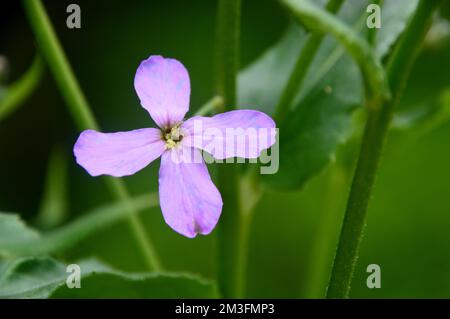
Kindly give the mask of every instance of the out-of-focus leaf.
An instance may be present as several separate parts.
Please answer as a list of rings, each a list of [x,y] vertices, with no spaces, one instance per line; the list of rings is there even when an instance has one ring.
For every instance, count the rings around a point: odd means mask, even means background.
[[[4,88],[2,93],[0,89],[0,121],[4,119],[15,110],[22,105],[22,104],[30,95],[34,91],[38,84],[42,76],[44,67],[43,61],[39,55],[37,55],[34,60],[31,66],[23,76],[16,82]]]
[[[320,171],[334,158],[337,146],[345,141],[352,131],[351,118],[353,110],[363,102],[363,88],[360,74],[355,65],[336,42],[327,35],[315,57],[289,114],[288,119],[280,129],[279,133],[280,161],[279,170],[276,174],[263,176],[263,180],[269,185],[275,188],[298,188]],[[258,59],[239,74],[239,106],[244,108],[253,107],[272,114],[303,44],[305,33],[300,27],[291,26],[281,40],[268,50]],[[395,5],[389,5],[383,9],[384,15],[382,22],[384,31],[377,36],[377,50],[379,57],[385,56],[403,30],[406,21],[412,13],[411,4],[406,12],[395,15]],[[363,32],[367,15],[366,9],[369,1],[350,0],[345,2],[338,15],[346,23]]]
[[[33,242],[40,239],[39,234],[35,231],[27,227],[18,215],[11,214],[5,213],[0,213],[0,255],[4,247],[14,246],[18,243],[26,243]]]
[[[242,71],[240,73],[238,79],[238,106],[245,108],[252,107],[257,108],[269,114],[273,114],[275,108],[281,95],[282,90],[286,84],[290,73],[294,67],[296,60],[305,41],[306,35],[302,28],[295,24],[291,24],[289,28],[279,42],[273,47],[263,54],[259,59]]]
[[[103,229],[122,219],[126,218],[129,214],[124,203],[120,202],[98,208],[85,214],[76,220],[66,225],[51,231],[41,234],[39,234],[26,226],[20,218],[16,215],[5,213],[0,213],[0,256],[9,257],[23,256],[42,255],[50,254],[56,252],[69,248],[81,240],[94,233],[99,230]],[[139,212],[149,208],[154,207],[158,204],[158,195],[152,193],[130,199],[130,204]]]
[[[52,228],[62,223],[67,216],[67,157],[66,153],[62,148],[57,146],[53,150],[48,161],[47,172],[45,183],[44,192],[37,217],[36,223],[40,228],[45,229]]]
[[[376,52],[379,58],[383,58],[390,51],[392,46],[404,30],[409,19],[417,6],[418,0],[387,0],[383,2],[381,13],[381,28],[377,31]]]
[[[219,294],[215,285],[211,282],[200,279],[196,276],[184,274],[130,274],[105,272],[88,275],[81,281],[82,289],[70,289],[66,286],[62,285],[52,294],[51,298],[159,298],[218,298]]]
[[[393,120],[392,127],[393,129],[401,131],[407,131],[414,130],[418,133],[422,134],[430,131],[450,121],[450,88],[444,91],[439,97],[434,100],[414,108],[409,108],[396,114]]]
[[[4,263],[0,269],[0,298],[46,298],[50,297],[57,298],[217,298],[218,294],[216,286],[210,282],[191,275],[174,273],[150,274],[131,274],[117,271],[95,259],[84,260],[76,263],[81,269],[81,288],[67,288],[66,280],[71,273],[66,271],[68,265],[48,257],[23,258]]]
[[[334,158],[337,146],[347,140],[348,136],[352,131],[352,113],[361,103],[363,96],[363,89],[358,68],[349,57],[345,56],[309,95],[302,99],[298,106],[288,115],[284,130],[280,129],[279,164],[279,171],[272,175],[263,175],[264,181],[271,186],[277,188],[299,188],[310,178],[317,173]]]
[[[301,27],[293,23],[278,42],[267,50],[256,60],[239,73],[238,84],[238,105],[243,108],[253,108],[261,110],[269,114],[273,114],[274,109],[277,104],[282,91],[294,66],[305,41],[307,34]],[[344,4],[339,12],[338,16],[351,25],[355,25],[361,18],[365,16],[365,9],[368,1],[352,0],[347,0]],[[323,58],[331,55],[333,51],[337,46],[336,42],[328,38],[322,45],[317,55],[322,57],[321,62],[323,63]],[[316,57],[312,65],[304,82],[305,87],[311,88],[311,82],[321,80],[316,78],[316,74],[321,66],[318,62]],[[343,52],[341,50],[339,56],[342,56]],[[337,59],[333,59],[334,64]]]
[[[424,46],[437,50],[443,49],[450,41],[450,21],[440,17],[437,17],[434,21],[425,39]]]
[[[66,265],[51,258],[47,257],[32,257],[18,259],[4,263],[0,273],[0,298],[48,298],[53,291],[59,286],[64,285],[69,274],[66,271]],[[106,271],[111,269],[108,266],[96,260],[84,260],[76,263],[80,266],[82,277],[97,271]]]

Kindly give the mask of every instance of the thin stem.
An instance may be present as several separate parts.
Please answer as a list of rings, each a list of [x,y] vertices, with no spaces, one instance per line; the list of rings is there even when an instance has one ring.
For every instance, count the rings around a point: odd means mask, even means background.
[[[250,239],[250,229],[253,219],[254,212],[256,207],[263,195],[263,190],[260,186],[256,178],[259,171],[257,165],[256,165],[239,180],[239,194],[241,195],[239,199],[240,218],[241,224],[238,236],[240,242],[236,252],[238,256],[237,263],[238,261],[236,276],[236,298],[245,298],[246,288],[246,278],[249,241]]]
[[[98,129],[97,123],[76,79],[61,45],[58,40],[41,0],[23,0],[23,4],[27,15],[41,49],[43,57],[47,60],[49,67],[55,78],[61,92],[70,110],[72,116],[80,129]],[[138,244],[145,258],[146,263],[149,269],[157,271],[161,269],[160,263],[152,243],[149,238],[145,235],[143,226],[134,211],[134,208],[128,204],[129,198],[122,181],[105,178],[106,182],[115,197],[122,200],[130,213],[129,221]]]
[[[312,245],[309,261],[304,293],[306,298],[324,298],[326,293],[327,282],[331,266],[330,264],[334,256],[334,247],[339,231],[338,227],[341,217],[340,208],[344,205],[343,201],[347,177],[349,173],[341,164],[337,163],[328,170],[326,190],[321,207],[318,225],[314,235],[314,241]]]
[[[40,55],[36,53],[36,55],[31,66],[21,78],[6,88],[5,95],[0,98],[0,122],[6,118],[16,110],[34,91],[39,83],[42,76],[44,72],[44,64]]]
[[[218,258],[218,272],[219,286],[224,297],[228,298],[237,296],[239,266],[241,263],[239,260],[241,256],[238,252],[242,224],[239,210],[238,187],[236,168],[235,165],[222,163],[219,167],[219,187],[224,201],[222,216],[218,228],[219,235],[218,242],[219,249]],[[225,111],[234,109],[236,102],[236,83],[239,61],[240,12],[241,8],[241,0],[218,0],[216,44],[216,57],[215,81],[217,93],[224,98]]]
[[[407,81],[412,66],[431,22],[433,13],[443,0],[421,0],[415,13],[390,59],[387,66],[387,75],[393,94],[393,99],[386,101],[381,105],[368,108],[368,116],[357,166],[353,180],[333,267],[327,294],[327,298],[348,298],[351,284],[365,225],[368,205],[388,130],[395,106],[397,105]]]
[[[111,177],[106,177],[106,182],[110,189],[117,199],[121,200],[125,208],[128,212],[128,221],[133,231],[136,240],[144,256],[145,261],[149,270],[160,271],[163,269],[157,253],[153,243],[149,238],[145,230],[145,228],[138,215],[130,199],[130,197],[124,183],[119,179]]]
[[[224,106],[222,97],[217,95],[212,98],[203,105],[196,111],[194,115],[197,116],[202,116],[215,112],[222,110]]]
[[[281,123],[288,113],[290,108],[302,85],[303,81],[316,54],[321,44],[325,34],[319,33],[311,33],[308,37],[293,69],[286,85],[282,93],[278,104],[275,110],[274,118],[277,123]],[[341,7],[344,0],[329,0],[325,9],[331,13],[336,13]]]

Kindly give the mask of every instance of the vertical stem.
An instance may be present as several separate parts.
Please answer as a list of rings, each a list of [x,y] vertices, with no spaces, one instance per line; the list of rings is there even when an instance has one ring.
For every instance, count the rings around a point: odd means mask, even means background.
[[[324,33],[311,33],[308,37],[294,67],[286,85],[282,93],[278,104],[275,110],[274,118],[277,123],[281,123],[283,121],[296,97],[312,62],[321,44],[324,37]],[[342,5],[344,0],[329,0],[325,9],[331,13],[336,13]]]
[[[76,79],[61,45],[57,38],[41,0],[23,0],[23,5],[44,57],[47,61],[50,69],[75,121],[80,129],[98,129],[97,123]],[[161,268],[157,255],[153,246],[146,234],[137,214],[134,214],[132,205],[127,205],[129,212],[129,221],[138,244],[145,258],[146,264],[150,270],[160,270]],[[115,197],[128,203],[129,198],[124,185],[122,181],[109,178],[105,178],[106,182]]]
[[[341,219],[340,209],[343,204],[344,198],[343,198],[349,173],[340,163],[335,163],[330,169],[327,175],[327,183],[322,205],[320,205],[320,213],[318,225],[314,235],[314,241],[312,245],[306,277],[305,289],[303,293],[305,298],[324,298],[326,293],[326,289],[328,277],[334,252],[334,244],[339,234],[338,226]]]
[[[371,193],[384,144],[394,109],[398,102],[405,86],[413,63],[432,20],[432,14],[442,0],[421,0],[415,13],[408,25],[403,36],[394,51],[387,65],[387,75],[393,94],[393,99],[378,105],[369,105],[369,112],[359,157],[349,197],[333,267],[327,294],[327,298],[348,298],[352,279],[365,224],[367,209]]]
[[[224,202],[221,220],[218,227],[219,235],[218,244],[219,248],[218,259],[218,266],[219,286],[224,297],[228,298],[237,296],[239,264],[240,255],[238,252],[240,241],[238,236],[241,232],[242,225],[238,202],[238,187],[236,169],[235,165],[223,163],[219,167],[219,186]],[[241,8],[241,0],[218,0],[216,40],[216,57],[215,81],[217,93],[223,98],[225,109],[228,110],[234,109],[236,102],[236,84],[239,61],[240,12]]]

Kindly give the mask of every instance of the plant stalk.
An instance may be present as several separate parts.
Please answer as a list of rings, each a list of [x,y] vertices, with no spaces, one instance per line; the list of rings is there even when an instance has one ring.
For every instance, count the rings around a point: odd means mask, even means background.
[[[240,238],[242,223],[239,206],[237,173],[235,165],[223,163],[219,165],[219,186],[224,204],[221,219],[218,226],[218,272],[219,286],[223,296],[227,298],[235,297],[238,293],[239,268],[241,256],[238,252],[240,243]],[[235,108],[237,92],[236,84],[239,62],[240,13],[241,7],[241,0],[218,0],[215,52],[215,82],[217,94],[223,98],[224,105],[224,109],[228,111]]]
[[[379,105],[368,105],[368,116],[358,161],[349,197],[333,267],[327,293],[327,298],[347,298],[349,293],[365,225],[367,210],[380,159],[389,127],[395,107],[398,103],[408,79],[413,64],[431,22],[433,13],[443,0],[421,0],[413,16],[387,64],[387,76],[392,92],[392,99],[384,101]]]

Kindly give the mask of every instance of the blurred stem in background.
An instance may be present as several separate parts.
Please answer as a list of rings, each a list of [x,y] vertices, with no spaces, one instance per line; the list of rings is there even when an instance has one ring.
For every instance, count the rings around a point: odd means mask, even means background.
[[[321,44],[325,34],[319,32],[315,32],[308,35],[308,37],[302,49],[295,65],[289,77],[287,84],[283,90],[279,101],[276,107],[274,117],[278,127],[280,127],[280,122],[281,124],[288,113],[293,102],[303,83],[303,81],[316,54]],[[345,0],[329,0],[326,6],[326,10],[333,14],[338,12],[344,1]]]
[[[311,250],[311,254],[309,258],[308,267],[306,278],[302,292],[302,297],[309,298],[325,298],[326,292],[327,282],[335,248],[335,244],[339,231],[338,226],[342,217],[340,210],[343,207],[345,195],[347,189],[350,172],[342,163],[337,162],[328,169],[326,176],[327,182],[322,204],[320,206],[320,215]]]
[[[321,290],[325,285],[325,276],[327,269],[326,264],[326,260],[330,250],[330,239],[337,217],[340,217],[336,213],[337,200],[336,191],[343,182],[343,169],[335,164],[330,171],[329,183],[322,213],[322,217],[319,224],[309,267],[309,271],[308,282],[305,287],[305,296],[308,298],[318,298],[323,297],[325,292]],[[325,34],[321,32],[313,32],[307,35],[307,39],[298,57],[295,65],[283,90],[279,101],[276,107],[274,117],[278,127],[282,126],[282,122],[290,110],[296,96],[301,90],[306,75],[323,40]],[[345,0],[329,0],[325,7],[329,13],[334,14],[338,12]]]
[[[212,98],[203,105],[195,112],[194,116],[204,116],[209,114],[212,113],[218,112],[222,110],[224,106],[223,103],[223,98],[220,96],[215,96]]]
[[[222,295],[226,298],[235,297],[239,294],[238,288],[241,284],[243,271],[240,259],[243,255],[238,251],[242,248],[239,236],[242,232],[242,217],[239,208],[237,169],[236,165],[223,163],[219,165],[219,186],[224,204],[220,222],[218,226],[218,275],[219,285]],[[240,13],[241,7],[241,0],[218,0],[215,52],[215,84],[217,93],[223,98],[224,108],[227,111],[234,109],[236,105],[237,88],[236,83],[239,64]]]
[[[388,62],[387,67],[387,76],[394,97],[381,105],[368,107],[368,116],[357,166],[353,180],[334,263],[327,293],[327,298],[348,298],[357,258],[359,254],[359,248],[363,233],[371,193],[384,144],[395,107],[398,103],[407,81],[411,68],[432,20],[433,13],[443,0],[421,0],[414,14]]]
[[[60,90],[79,129],[98,129],[98,125],[75,77],[67,59],[59,42],[43,6],[41,0],[23,0],[23,5],[43,55],[46,60]],[[160,271],[162,268],[155,249],[134,209],[133,205],[129,204],[130,199],[125,186],[121,180],[109,177],[104,178],[104,179],[112,194],[117,198],[123,201],[124,205],[129,213],[129,221],[140,249],[143,254],[147,266],[149,270]]]
[[[68,156],[62,146],[58,145],[53,148],[48,160],[46,177],[45,180],[44,191],[41,197],[41,201],[35,224],[41,229],[49,229],[58,226],[64,222],[67,217],[68,205],[67,206],[68,196]]]
[[[6,87],[4,92],[0,92],[0,121],[1,121],[14,112],[17,108],[21,106],[24,101],[28,98],[38,85],[41,78],[44,72],[44,64],[40,55],[36,54],[32,64],[26,72],[22,77],[12,84]]]

